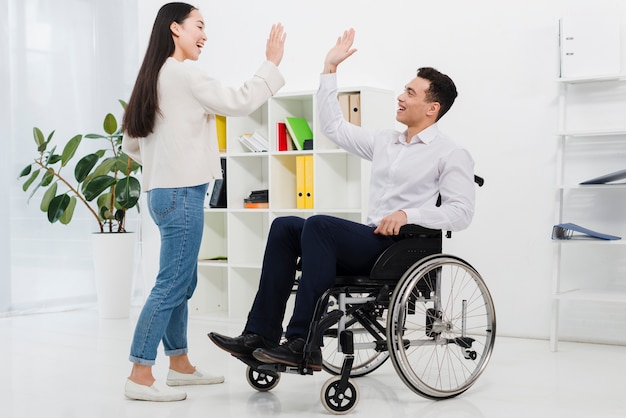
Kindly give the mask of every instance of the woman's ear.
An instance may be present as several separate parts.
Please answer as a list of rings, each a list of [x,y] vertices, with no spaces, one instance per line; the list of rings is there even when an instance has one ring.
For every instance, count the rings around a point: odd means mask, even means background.
[[[170,29],[173,35],[178,37],[180,35],[179,30],[179,24],[176,22],[172,22],[170,26]]]

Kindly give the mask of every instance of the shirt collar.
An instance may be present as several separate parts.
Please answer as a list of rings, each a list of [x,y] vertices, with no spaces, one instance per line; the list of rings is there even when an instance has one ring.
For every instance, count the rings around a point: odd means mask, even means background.
[[[409,144],[414,144],[420,142],[428,144],[434,140],[438,136],[439,132],[438,126],[435,122],[434,124],[423,130],[417,134],[410,140]],[[406,143],[407,133],[407,129],[397,138],[397,143]]]

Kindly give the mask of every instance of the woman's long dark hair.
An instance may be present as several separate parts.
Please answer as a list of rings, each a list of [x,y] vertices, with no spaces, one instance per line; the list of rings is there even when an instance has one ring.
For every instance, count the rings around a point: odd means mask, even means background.
[[[181,24],[196,7],[179,1],[163,5],[156,16],[145,56],[123,118],[123,124],[124,130],[129,136],[137,138],[148,136],[154,129],[156,115],[159,110],[157,83],[160,70],[165,62],[175,51],[175,47],[170,28],[173,21]]]

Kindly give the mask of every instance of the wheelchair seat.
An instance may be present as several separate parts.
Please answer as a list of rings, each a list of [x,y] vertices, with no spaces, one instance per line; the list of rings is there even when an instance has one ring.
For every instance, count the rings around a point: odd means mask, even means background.
[[[368,276],[362,275],[338,275],[335,280],[334,286],[382,286],[387,285],[394,286],[398,280],[414,263],[427,256],[442,253],[442,231],[428,228],[413,224],[408,224],[401,227],[397,241],[385,250],[378,258]]]

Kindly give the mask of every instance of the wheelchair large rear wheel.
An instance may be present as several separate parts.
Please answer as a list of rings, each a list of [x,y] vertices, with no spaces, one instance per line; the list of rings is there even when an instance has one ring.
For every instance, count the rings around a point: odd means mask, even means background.
[[[477,271],[462,259],[454,256],[439,254],[422,259],[409,268],[401,278],[392,295],[389,307],[387,330],[390,357],[397,372],[405,384],[416,393],[431,399],[444,399],[454,397],[469,389],[485,369],[491,355],[495,339],[496,325],[494,304],[486,285]]]
[[[358,377],[366,375],[379,368],[388,358],[386,343],[376,343],[376,339],[371,332],[376,332],[382,339],[386,339],[385,331],[386,321],[386,310],[375,307],[364,308],[352,315],[348,315],[345,319],[345,328],[352,332],[354,340],[354,362],[350,373],[350,377]],[[324,332],[322,352],[323,360],[323,369],[332,375],[340,375],[343,366],[344,354],[339,351],[338,330],[338,323]],[[336,308],[338,304],[334,295],[328,307]],[[353,294],[349,296],[362,297],[369,296],[366,294]],[[372,331],[368,331],[362,324],[367,323]]]

